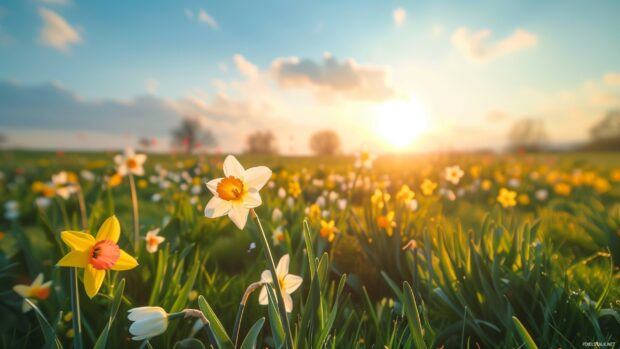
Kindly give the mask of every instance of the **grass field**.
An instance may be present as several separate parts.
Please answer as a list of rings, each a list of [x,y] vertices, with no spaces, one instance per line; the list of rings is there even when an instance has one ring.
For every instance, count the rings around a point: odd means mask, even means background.
[[[142,167],[142,158],[128,153],[115,160],[116,153],[67,153],[4,151],[0,156],[0,294],[0,346],[7,348],[57,347],[251,348],[255,347],[336,348],[578,348],[589,346],[610,347],[620,341],[620,158],[617,153],[573,153],[522,155],[456,154],[373,157],[367,154],[326,158],[240,155],[242,167],[267,166],[242,174],[230,157],[202,155],[198,156],[149,154]],[[163,308],[163,312],[139,313],[128,320],[128,309],[146,306]],[[279,287],[273,287],[272,271],[277,274]],[[206,182],[225,177],[208,188]]]

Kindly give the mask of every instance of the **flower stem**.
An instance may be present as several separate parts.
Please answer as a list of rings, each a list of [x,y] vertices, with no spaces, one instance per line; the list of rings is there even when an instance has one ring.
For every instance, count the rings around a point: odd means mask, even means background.
[[[74,349],[82,349],[83,347],[82,337],[81,320],[79,298],[78,285],[78,281],[77,270],[73,266],[70,270],[70,280],[71,284],[70,291],[72,312],[73,314],[72,321],[74,333]]]
[[[136,253],[139,251],[139,219],[138,202],[135,181],[132,173],[128,173],[130,185],[133,214],[134,236],[134,249]]]
[[[256,214],[252,208],[251,212],[252,216],[255,217],[255,221],[260,231],[261,241],[263,245],[263,249],[265,254],[265,258],[267,259],[268,265],[272,275],[272,280],[278,280],[278,278],[274,261],[269,245],[267,238],[259,218]],[[283,298],[281,289],[278,284],[278,287],[273,287],[275,288],[281,320],[285,331],[286,343],[286,348],[293,349],[293,344],[291,332],[288,318]]]
[[[262,282],[258,281],[260,282],[255,282],[249,285],[246,290],[240,303],[236,317],[233,329],[233,335],[232,340],[233,338],[234,347],[237,348],[238,344],[238,339],[239,331],[244,310],[247,300],[252,292],[262,285]]]
[[[82,227],[85,232],[88,228],[88,223],[86,209],[85,201],[84,196],[81,185],[78,182],[77,187],[77,195],[80,212],[82,221]]]

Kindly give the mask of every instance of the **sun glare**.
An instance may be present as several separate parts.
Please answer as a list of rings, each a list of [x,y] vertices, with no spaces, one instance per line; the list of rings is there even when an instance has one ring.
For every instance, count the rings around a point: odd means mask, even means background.
[[[397,149],[402,149],[412,144],[419,135],[428,130],[429,126],[428,113],[424,106],[414,97],[409,100],[403,100],[387,102],[377,107],[376,111],[375,128],[377,134],[393,147]]]

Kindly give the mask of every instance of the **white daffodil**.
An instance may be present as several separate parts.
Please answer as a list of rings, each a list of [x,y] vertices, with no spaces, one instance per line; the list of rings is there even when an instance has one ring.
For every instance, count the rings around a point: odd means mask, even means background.
[[[259,191],[267,182],[271,178],[272,171],[268,168],[264,166],[253,167],[246,170],[243,167],[234,156],[230,155],[226,157],[223,165],[223,169],[225,177],[212,180],[207,183],[208,188],[214,195],[205,207],[205,216],[209,218],[215,218],[227,215],[239,229],[243,229],[247,221],[247,217],[250,209],[258,207],[262,202]]]
[[[367,147],[363,146],[361,151],[359,151],[356,155],[355,168],[364,168],[368,169],[372,168],[373,162],[375,160],[376,156],[368,151]]]
[[[445,179],[455,185],[457,185],[464,174],[464,171],[457,165],[454,166],[446,167],[445,172]]]
[[[284,301],[286,311],[291,312],[293,308],[293,302],[290,294],[300,287],[304,279],[299,276],[288,273],[290,258],[288,254],[286,254],[280,259],[276,268],[276,272],[279,284]],[[259,297],[259,303],[263,305],[267,305],[269,301],[268,297],[267,284],[261,290]],[[268,270],[264,270],[261,275],[261,283],[272,283],[272,273]]]
[[[144,174],[144,170],[143,165],[147,158],[146,154],[136,154],[132,148],[126,148],[123,155],[119,154],[114,157],[114,160],[117,165],[117,171],[119,175],[124,176],[129,173],[140,176]]]
[[[168,314],[160,307],[140,307],[136,308],[133,308],[128,311],[129,312],[128,319],[133,322],[129,328],[129,331],[134,341],[139,341],[151,338],[161,334],[166,331],[168,324]]]
[[[23,298],[27,298],[33,302],[36,303],[37,300],[43,300],[47,299],[50,293],[50,288],[53,281],[48,281],[44,283],[44,277],[41,272],[34,280],[31,285],[14,285],[13,290]],[[22,305],[22,311],[26,312],[32,309],[30,305],[25,301],[24,301]]]
[[[148,232],[147,233],[145,237],[146,244],[146,248],[147,252],[152,253],[153,253],[157,252],[158,248],[159,245],[165,241],[165,237],[159,236],[158,234],[160,230],[160,228],[156,228]]]
[[[57,174],[52,175],[52,186],[55,190],[57,195],[66,200],[77,190],[74,184],[70,182],[67,172],[62,171]]]

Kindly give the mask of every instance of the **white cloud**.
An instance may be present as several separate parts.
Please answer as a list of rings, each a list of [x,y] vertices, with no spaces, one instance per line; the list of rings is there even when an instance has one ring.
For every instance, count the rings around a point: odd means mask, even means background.
[[[252,63],[246,59],[243,55],[239,54],[235,54],[233,57],[234,62],[237,69],[241,74],[250,78],[256,78],[258,75],[259,70],[258,70],[257,66]]]
[[[604,75],[603,80],[606,84],[613,86],[620,86],[620,73],[615,72],[611,72]]]
[[[401,7],[399,7],[393,11],[392,15],[395,25],[400,26],[404,25],[405,22],[407,18],[407,13],[405,9]]]
[[[80,43],[82,40],[80,35],[75,28],[70,25],[67,21],[55,12],[45,8],[39,8],[39,13],[44,23],[44,25],[39,34],[39,42],[44,45],[55,49],[62,52],[68,52],[71,45]]]
[[[153,78],[150,78],[145,81],[145,85],[146,89],[149,94],[156,94],[158,89],[160,85],[159,81]]]
[[[280,86],[287,88],[300,88],[309,87],[315,89],[319,97],[330,97],[335,94],[354,99],[373,101],[381,101],[396,97],[396,93],[389,82],[389,71],[387,67],[376,66],[359,64],[351,58],[340,62],[330,54],[325,54],[322,62],[318,62],[308,59],[301,59],[297,57],[278,58],[272,62],[271,70]]]
[[[198,15],[197,19],[201,22],[205,23],[214,29],[218,29],[219,27],[217,21],[211,16],[203,9],[199,9]]]
[[[489,40],[492,34],[491,30],[485,29],[474,32],[465,27],[459,27],[454,32],[452,36],[452,42],[455,48],[459,50],[462,55],[473,62],[482,63],[488,62],[498,58],[536,45],[538,41],[537,36],[522,29],[517,29],[509,36],[499,41],[490,43]]]

